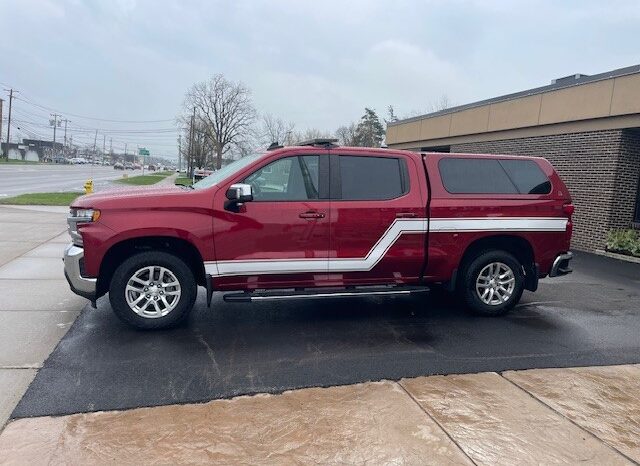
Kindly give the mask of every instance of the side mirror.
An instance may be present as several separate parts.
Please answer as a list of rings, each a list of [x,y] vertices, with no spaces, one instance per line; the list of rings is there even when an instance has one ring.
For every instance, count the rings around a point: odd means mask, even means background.
[[[234,208],[239,206],[246,202],[253,201],[252,187],[251,185],[238,183],[230,186],[226,192],[226,197],[228,200],[225,206],[227,208]]]
[[[226,193],[227,199],[231,201],[235,201],[239,203],[248,202],[253,200],[252,186],[248,184],[234,184],[229,187]]]

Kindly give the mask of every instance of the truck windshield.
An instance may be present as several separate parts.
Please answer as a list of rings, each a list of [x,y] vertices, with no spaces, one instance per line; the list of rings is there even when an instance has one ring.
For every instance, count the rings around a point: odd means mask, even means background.
[[[263,154],[255,154],[253,155],[246,156],[231,163],[214,172],[207,177],[193,184],[193,189],[201,189],[208,188],[215,185],[234,174],[258,159]]]

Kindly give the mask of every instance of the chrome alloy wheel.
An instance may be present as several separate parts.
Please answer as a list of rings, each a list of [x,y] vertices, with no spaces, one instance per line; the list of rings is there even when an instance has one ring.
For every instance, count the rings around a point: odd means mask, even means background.
[[[486,304],[495,306],[507,302],[514,292],[515,286],[515,276],[513,270],[508,266],[501,262],[493,262],[484,267],[480,272],[476,281],[476,291],[481,301]]]
[[[125,291],[125,297],[128,305],[138,315],[145,318],[158,318],[163,317],[170,313],[177,305],[180,299],[181,293],[180,283],[174,274],[169,269],[159,266],[147,266],[136,271],[128,281]]]

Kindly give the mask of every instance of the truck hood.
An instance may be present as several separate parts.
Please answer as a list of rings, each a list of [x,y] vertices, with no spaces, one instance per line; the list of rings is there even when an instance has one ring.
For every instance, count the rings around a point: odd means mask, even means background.
[[[148,187],[118,189],[103,191],[97,193],[85,195],[78,198],[71,204],[72,207],[83,208],[131,208],[153,206],[160,202],[166,205],[167,201],[172,201],[177,198],[185,200],[183,196],[187,196],[193,193],[194,191],[176,186],[166,186],[154,188]]]

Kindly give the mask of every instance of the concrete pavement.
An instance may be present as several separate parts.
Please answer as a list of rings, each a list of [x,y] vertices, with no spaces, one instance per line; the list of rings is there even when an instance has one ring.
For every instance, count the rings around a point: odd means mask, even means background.
[[[61,259],[64,246],[69,242],[66,230],[67,207],[23,207],[17,208],[2,206],[0,210],[0,307],[0,428],[4,425],[11,412],[46,359],[73,322],[88,301],[71,293],[62,273],[63,267]]]
[[[299,464],[479,464],[483,465],[558,464],[621,465],[640,462],[640,365],[564,369],[544,369],[428,377],[289,391],[279,395],[256,395],[203,403],[17,420],[9,424],[0,438],[0,456],[6,464]]]

